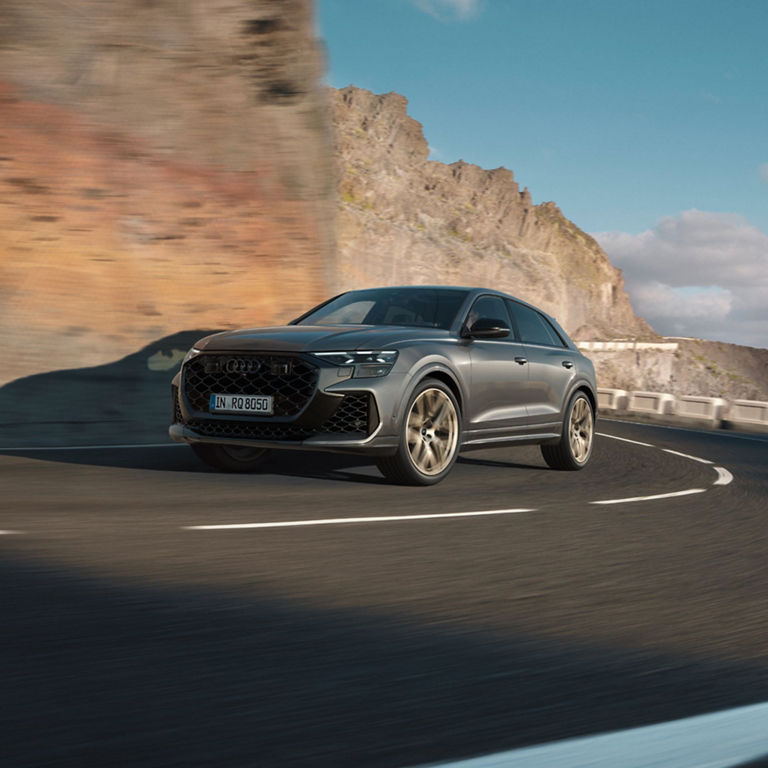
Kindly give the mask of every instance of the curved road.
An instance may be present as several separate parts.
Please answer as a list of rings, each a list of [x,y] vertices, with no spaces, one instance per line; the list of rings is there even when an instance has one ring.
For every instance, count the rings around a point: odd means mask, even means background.
[[[298,453],[273,454],[259,475],[230,476],[208,471],[185,446],[1,452],[0,456],[1,680],[4,737],[0,761],[12,766],[132,764],[146,766],[410,766],[657,722],[768,700],[768,525],[768,440],[602,421],[593,462],[580,474],[548,471],[535,447],[465,454],[449,478],[434,489],[387,486],[372,466],[354,458]]]

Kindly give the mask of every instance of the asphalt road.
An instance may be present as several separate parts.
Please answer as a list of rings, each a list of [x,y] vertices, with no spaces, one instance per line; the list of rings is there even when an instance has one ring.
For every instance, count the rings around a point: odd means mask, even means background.
[[[768,441],[603,421],[600,432],[650,444],[646,446],[600,436],[591,465],[580,474],[548,471],[535,447],[466,454],[446,481],[431,489],[386,485],[373,466],[354,458],[299,453],[273,454],[259,475],[233,476],[208,471],[186,447],[10,452],[0,454],[0,712],[0,766],[409,766],[661,721],[768,700]],[[509,514],[264,528],[195,529],[190,526],[438,514],[527,509]],[[695,490],[687,495],[603,505],[593,502]],[[666,452],[663,447],[711,461],[711,465]],[[714,485],[725,476],[715,466],[733,474],[732,483]]]

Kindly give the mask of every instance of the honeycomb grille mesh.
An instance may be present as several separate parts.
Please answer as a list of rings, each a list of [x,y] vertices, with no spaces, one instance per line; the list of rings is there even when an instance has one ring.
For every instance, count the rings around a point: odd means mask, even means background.
[[[296,416],[305,406],[315,391],[317,379],[317,368],[300,358],[274,355],[232,354],[202,354],[187,363],[184,368],[184,392],[193,410],[200,412],[209,412],[209,398],[212,393],[240,395],[261,395],[273,397],[274,417]],[[228,368],[239,367],[248,367],[248,373],[228,372]]]
[[[211,437],[221,437],[237,439],[300,441],[312,435],[312,431],[289,424],[265,424],[250,422],[199,419],[190,421],[187,425],[199,434]]]
[[[325,422],[320,431],[331,433],[357,433],[361,435],[367,435],[369,431],[369,393],[346,394],[337,409],[329,420]]]

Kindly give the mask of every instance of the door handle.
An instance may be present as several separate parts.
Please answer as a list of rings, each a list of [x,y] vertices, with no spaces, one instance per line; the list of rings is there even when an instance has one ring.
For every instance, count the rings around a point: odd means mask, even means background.
[[[527,358],[518,356],[514,357],[514,361],[521,365],[523,365],[527,363]]]
[[[568,360],[564,360],[563,362],[562,360],[562,366],[568,369],[572,369],[574,367],[574,363],[572,361]]]

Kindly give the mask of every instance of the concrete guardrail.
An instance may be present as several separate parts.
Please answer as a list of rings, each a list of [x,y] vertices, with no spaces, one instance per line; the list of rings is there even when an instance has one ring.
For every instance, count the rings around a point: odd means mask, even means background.
[[[664,393],[637,391],[630,392],[628,408],[629,411],[641,414],[668,415],[672,415],[675,402],[675,397],[669,393]]]
[[[628,404],[629,396],[626,390],[598,388],[598,410],[617,411],[626,410]]]
[[[750,426],[768,428],[768,403],[764,402],[745,400],[734,400],[728,414],[728,420],[734,427]]]
[[[725,399],[699,396],[681,396],[676,399],[674,407],[674,415],[680,418],[706,422],[717,427],[728,411],[729,403]]]
[[[684,425],[768,432],[768,402],[745,400],[729,401],[725,398],[697,396],[675,396],[668,393],[637,391],[630,392],[622,389],[598,388],[598,410],[605,415],[619,415],[655,421],[662,421]]]

